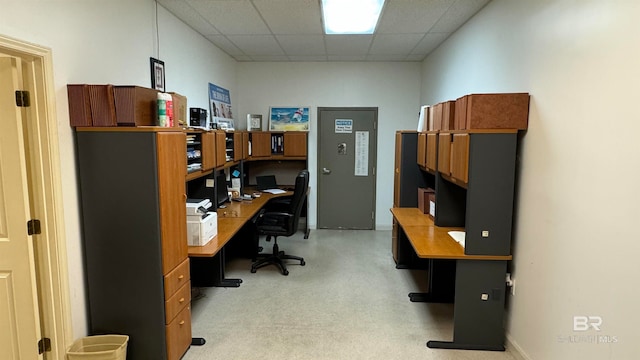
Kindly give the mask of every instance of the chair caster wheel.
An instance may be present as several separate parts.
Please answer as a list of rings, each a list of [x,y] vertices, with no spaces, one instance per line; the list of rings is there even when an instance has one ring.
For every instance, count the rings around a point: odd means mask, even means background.
[[[290,271],[287,270],[283,271],[283,275],[287,276],[288,274],[289,276],[289,272]]]
[[[301,262],[301,266],[305,266],[305,264],[306,264],[304,260],[302,261]]]
[[[257,269],[251,268],[250,272],[252,273],[256,273]]]

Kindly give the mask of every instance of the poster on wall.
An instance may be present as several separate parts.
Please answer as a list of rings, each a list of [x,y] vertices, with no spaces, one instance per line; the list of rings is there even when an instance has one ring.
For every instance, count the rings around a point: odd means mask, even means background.
[[[290,106],[286,107],[270,107],[269,120],[269,131],[309,131],[309,107],[299,106]]]
[[[234,129],[234,123],[229,90],[223,88],[213,84],[209,83],[209,97],[210,105],[211,123],[216,124],[217,128],[222,129]]]

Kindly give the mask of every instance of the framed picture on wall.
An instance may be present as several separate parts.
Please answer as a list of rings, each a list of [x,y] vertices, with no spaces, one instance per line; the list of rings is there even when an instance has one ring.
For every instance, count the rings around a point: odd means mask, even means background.
[[[151,87],[156,90],[163,92],[165,91],[165,67],[164,62],[154,58],[150,58],[151,72]]]
[[[269,131],[309,131],[310,107],[301,106],[283,106],[281,107],[270,107],[269,118]]]

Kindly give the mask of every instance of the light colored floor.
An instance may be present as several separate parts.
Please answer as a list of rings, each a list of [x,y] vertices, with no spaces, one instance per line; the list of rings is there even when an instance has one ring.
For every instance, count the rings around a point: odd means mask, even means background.
[[[453,306],[448,304],[411,303],[406,295],[411,291],[424,291],[425,273],[421,271],[397,270],[391,254],[391,231],[313,230],[309,239],[304,240],[302,234],[277,240],[282,251],[305,257],[306,266],[290,265],[288,277],[281,275],[275,266],[268,266],[250,274],[250,259],[230,259],[226,269],[228,278],[243,278],[240,288],[202,288],[203,297],[192,303],[192,328],[194,337],[204,337],[207,341],[204,346],[191,346],[182,360],[227,359],[281,359],[325,359],[329,360],[352,359],[462,359],[467,360],[516,359],[509,349],[505,352],[496,352],[430,349],[426,347],[426,340],[452,340]],[[271,250],[271,243],[261,241],[267,250]]]

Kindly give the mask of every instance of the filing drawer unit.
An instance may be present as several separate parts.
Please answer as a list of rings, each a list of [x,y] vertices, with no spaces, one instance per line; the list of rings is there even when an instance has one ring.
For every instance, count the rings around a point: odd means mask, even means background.
[[[186,163],[185,153],[186,137],[183,132],[169,129],[149,128],[78,128],[76,134],[82,210],[84,252],[88,290],[90,334],[120,334],[129,335],[127,360],[157,359],[162,360],[178,360],[186,352],[191,342],[189,258],[187,254],[185,181]]]

